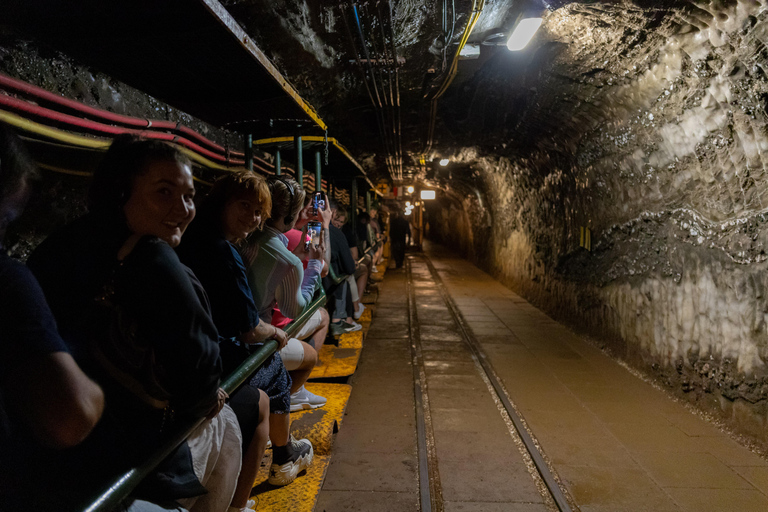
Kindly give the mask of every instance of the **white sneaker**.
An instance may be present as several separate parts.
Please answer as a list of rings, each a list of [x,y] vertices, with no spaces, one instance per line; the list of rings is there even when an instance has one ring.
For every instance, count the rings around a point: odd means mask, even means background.
[[[371,268],[371,273],[377,273],[379,272],[376,265],[372,265]]]
[[[326,404],[327,399],[309,392],[303,385],[297,392],[291,395],[291,399],[290,412],[294,412],[313,409],[321,407]]]
[[[291,435],[289,442],[291,454],[287,460],[275,463],[273,458],[273,463],[270,468],[268,481],[271,485],[280,486],[288,485],[295,480],[296,476],[310,465],[313,459],[313,448],[311,442],[306,439],[297,440]]]
[[[346,332],[353,332],[357,331],[362,330],[362,325],[354,321],[351,322],[351,323],[344,321],[344,323],[348,323],[347,324],[352,327]]]
[[[361,317],[364,312],[366,308],[364,304],[360,303],[359,305],[360,307],[359,309],[355,308],[355,311],[353,315],[355,320],[357,320]]]

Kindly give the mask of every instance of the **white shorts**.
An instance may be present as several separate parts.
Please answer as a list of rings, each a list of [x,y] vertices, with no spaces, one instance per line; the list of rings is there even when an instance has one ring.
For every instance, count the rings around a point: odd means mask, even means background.
[[[322,323],[322,316],[321,312],[322,308],[316,310],[295,335],[296,338],[300,340],[305,340],[311,336],[320,326]]]
[[[300,367],[304,358],[304,349],[303,344],[298,338],[290,338],[284,348],[279,351],[280,356],[287,371],[291,371]]]

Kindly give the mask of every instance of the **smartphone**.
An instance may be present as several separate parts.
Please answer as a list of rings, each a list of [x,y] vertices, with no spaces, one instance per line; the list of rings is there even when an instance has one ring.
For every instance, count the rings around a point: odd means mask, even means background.
[[[317,216],[319,210],[326,210],[326,203],[324,194],[319,191],[313,194],[313,216]]]
[[[305,250],[309,251],[311,245],[316,246],[320,244],[320,236],[322,229],[322,223],[317,221],[310,221],[307,225],[307,232],[305,244]]]

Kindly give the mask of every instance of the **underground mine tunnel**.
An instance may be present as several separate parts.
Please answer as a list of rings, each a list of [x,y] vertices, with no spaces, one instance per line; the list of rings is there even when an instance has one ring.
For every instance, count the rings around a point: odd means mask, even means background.
[[[87,181],[103,154],[104,142],[123,130],[148,131],[163,128],[102,118],[97,128],[84,121],[93,109],[127,118],[164,121],[170,142],[184,137],[216,156],[194,161],[198,187],[203,189],[225,170],[251,165],[259,173],[272,174],[283,165],[285,174],[304,177],[304,188],[322,187],[349,207],[407,211],[412,231],[409,258],[427,246],[448,248],[596,349],[760,453],[768,453],[768,282],[766,246],[768,242],[768,4],[762,0],[404,0],[355,2],[220,0],[80,2],[13,0],[0,7],[0,121],[15,127],[42,168],[42,186],[6,239],[7,252],[22,262],[49,233],[86,212]],[[528,43],[513,50],[512,33],[534,23]],[[207,139],[208,146],[181,131],[181,126]],[[51,135],[43,125],[80,139]],[[422,199],[420,193],[435,191],[434,199]]]

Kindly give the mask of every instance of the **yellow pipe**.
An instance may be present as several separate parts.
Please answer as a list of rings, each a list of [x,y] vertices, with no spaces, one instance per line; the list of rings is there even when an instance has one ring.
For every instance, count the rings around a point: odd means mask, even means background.
[[[463,33],[449,69],[448,75],[441,86],[431,100],[430,117],[428,132],[428,142],[427,147],[424,152],[425,155],[431,149],[434,132],[434,128],[437,111],[437,100],[443,95],[454,79],[457,73],[458,65],[460,54],[467,42],[481,14],[484,7],[485,0],[474,0],[472,13]]]
[[[70,133],[43,125],[6,111],[0,110],[0,121],[1,121],[27,132],[46,137],[61,142],[76,146],[103,151],[107,150],[111,144],[111,139],[96,139]],[[204,157],[185,147],[176,145],[180,152],[198,164],[211,169],[226,171],[230,172],[239,168],[233,168],[224,166],[214,162]]]
[[[440,88],[433,98],[433,101],[442,96],[454,79],[457,72],[458,63],[460,54],[467,42],[481,14],[484,7],[484,0],[475,0],[473,3],[473,10],[469,21],[466,26],[459,43],[458,47],[451,64],[448,75]]]

